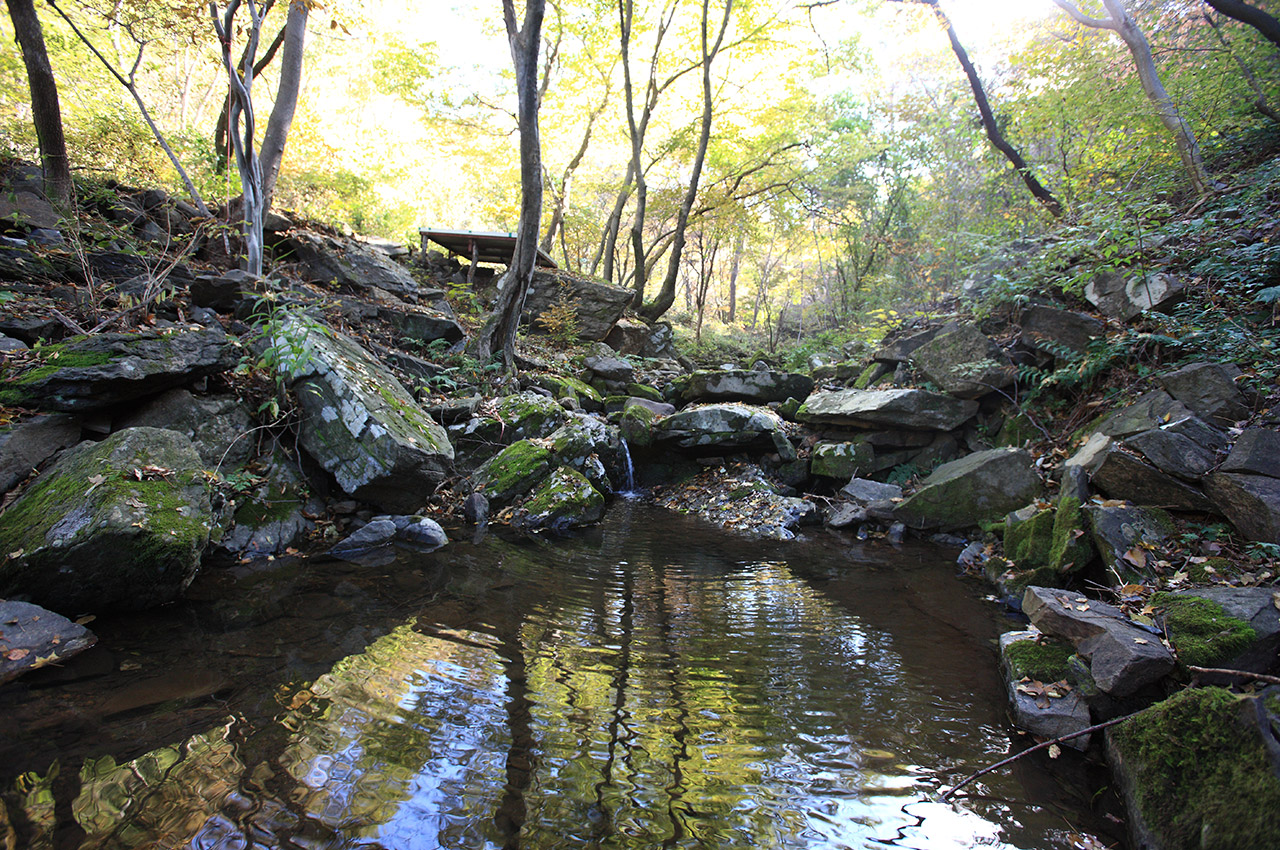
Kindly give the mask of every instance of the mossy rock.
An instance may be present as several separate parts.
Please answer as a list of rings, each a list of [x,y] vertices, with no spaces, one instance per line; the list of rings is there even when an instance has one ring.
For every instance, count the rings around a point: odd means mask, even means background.
[[[0,596],[22,596],[45,607],[68,614],[142,609],[175,600],[195,575],[213,523],[209,490],[198,455],[189,439],[173,431],[142,427],[125,429],[96,444],[85,443],[70,450],[0,517],[0,551],[7,553],[0,565]]]
[[[1160,592],[1153,595],[1149,601],[1152,606],[1161,610],[1160,616],[1180,663],[1185,666],[1215,667],[1234,658],[1249,648],[1257,638],[1255,631],[1248,623],[1231,616],[1217,602],[1199,597]]]
[[[626,392],[632,397],[640,398],[656,402],[663,402],[662,392],[649,385],[638,383],[629,383],[626,388]]]
[[[603,398],[597,390],[579,379],[570,376],[542,373],[531,377],[531,384],[547,390],[557,399],[572,399],[585,409],[600,410],[603,405]]]
[[[1113,771],[1119,776],[1129,806],[1137,844],[1173,850],[1233,850],[1280,847],[1280,781],[1260,734],[1252,698],[1239,698],[1221,688],[1187,689],[1125,721],[1107,732]]]
[[[867,389],[875,378],[883,375],[883,366],[880,362],[873,361],[864,368],[853,383],[853,388],[858,389]]]
[[[860,474],[867,474],[873,469],[874,459],[874,448],[865,439],[847,442],[821,442],[815,445],[811,453],[811,474],[846,481]]]
[[[1068,662],[1075,649],[1067,642],[1045,637],[1038,640],[1019,640],[1008,645],[1004,653],[1004,658],[1015,681],[1024,678],[1049,683],[1067,679],[1069,669]]]
[[[552,466],[552,456],[551,451],[528,440],[520,440],[505,448],[482,466],[476,473],[476,490],[481,493],[495,505],[505,504],[528,492],[547,476]]]
[[[604,498],[583,475],[575,470],[562,467],[554,472],[521,507],[514,522],[525,529],[538,529],[547,528],[559,531],[598,522],[603,516],[605,504]]]
[[[1040,511],[1028,519],[1007,524],[1004,541],[1006,554],[1020,570],[1034,572],[1035,585],[1060,587],[1067,576],[1079,571],[1093,558],[1094,551],[1091,543],[1083,528],[1084,517],[1079,500],[1072,496],[1063,496],[1054,508]]]
[[[645,448],[651,445],[653,440],[653,429],[657,416],[653,411],[642,405],[635,404],[624,408],[618,423],[622,437],[631,447]]]

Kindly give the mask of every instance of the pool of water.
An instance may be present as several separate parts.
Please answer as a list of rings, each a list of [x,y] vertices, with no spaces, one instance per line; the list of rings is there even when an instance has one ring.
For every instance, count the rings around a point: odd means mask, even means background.
[[[860,543],[821,529],[790,543],[746,539],[640,503],[615,504],[603,525],[569,541],[459,541],[436,553],[350,563],[320,557],[205,570],[181,606],[92,623],[101,645],[60,669],[43,670],[0,691],[0,789],[23,846],[39,848],[529,848],[1067,848],[1078,834],[1118,841],[1090,807],[1100,778],[1074,753],[1051,762],[1041,753],[973,783],[960,807],[937,803],[938,790],[1028,744],[1008,725],[993,639],[1016,625],[977,587],[954,577],[953,553],[931,547]]]

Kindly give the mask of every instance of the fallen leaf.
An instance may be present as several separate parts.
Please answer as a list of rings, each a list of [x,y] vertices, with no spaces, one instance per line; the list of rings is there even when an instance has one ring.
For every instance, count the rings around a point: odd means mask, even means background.
[[[1057,759],[1061,754],[1061,747],[1057,744],[1052,744],[1048,749],[1048,754],[1050,759]]]
[[[1280,592],[1274,592],[1272,597],[1273,605],[1278,609],[1280,609]]]
[[[11,661],[17,661],[21,660],[31,653],[29,649],[13,649],[8,651],[5,655],[6,658]]]
[[[1145,567],[1147,558],[1145,550],[1139,546],[1135,546],[1123,555],[1123,559],[1127,561],[1137,568],[1141,569]]]
[[[1078,611],[1086,611],[1090,610],[1089,605],[1087,604],[1084,604],[1075,606]]]

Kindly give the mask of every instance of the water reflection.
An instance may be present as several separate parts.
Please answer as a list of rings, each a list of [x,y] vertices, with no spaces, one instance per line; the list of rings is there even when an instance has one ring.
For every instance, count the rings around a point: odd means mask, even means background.
[[[34,846],[249,848],[253,847],[510,848],[657,848],[1067,847],[1062,819],[1027,803],[985,802],[966,812],[928,802],[940,771],[1003,757],[1009,744],[988,639],[997,631],[992,610],[964,591],[929,552],[891,564],[849,562],[849,552],[823,544],[776,546],[741,541],[639,506],[627,505],[597,535],[554,547],[510,545],[493,539],[428,556],[452,564],[450,592],[306,684],[268,683],[276,710],[267,715],[235,714],[218,726],[118,765],[110,755],[84,760],[68,815],[59,811],[55,776],[25,777],[9,798]],[[1025,793],[1007,774],[980,789],[990,797],[1017,800]]]

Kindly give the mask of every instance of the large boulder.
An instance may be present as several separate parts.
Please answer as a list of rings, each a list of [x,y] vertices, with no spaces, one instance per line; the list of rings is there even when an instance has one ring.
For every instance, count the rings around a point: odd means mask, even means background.
[[[1031,347],[1057,356],[1063,349],[1077,355],[1084,355],[1091,340],[1102,336],[1105,331],[1105,324],[1094,317],[1075,312],[1042,305],[1033,305],[1022,311],[1019,321],[1022,331],[1022,341]]]
[[[546,448],[527,440],[520,440],[504,448],[479,468],[474,475],[473,485],[476,492],[483,494],[491,504],[500,506],[526,494],[545,479],[553,469],[551,452]]]
[[[1215,466],[1217,461],[1214,453],[1187,436],[1161,427],[1142,432],[1123,441],[1123,446],[1139,453],[1148,461],[1163,472],[1188,481],[1195,482]]]
[[[548,436],[563,424],[569,416],[564,408],[553,399],[532,391],[524,391],[499,398],[490,404],[483,405],[477,414],[461,425],[451,427],[460,452],[459,463],[466,468],[476,467],[492,456],[502,447],[518,440],[544,437]]]
[[[893,365],[908,361],[913,353],[919,348],[932,340],[943,331],[943,326],[919,331],[907,330],[893,331],[886,335],[880,346],[872,356],[875,361]]]
[[[869,473],[874,469],[875,451],[872,445],[864,439],[853,441],[821,441],[813,446],[810,456],[811,460],[810,469],[812,474],[817,476],[848,480],[862,473]]]
[[[1268,587],[1207,587],[1175,592],[1172,596],[1179,598],[1192,598],[1208,601],[1218,608],[1222,615],[1248,627],[1251,634],[1248,641],[1201,666],[1221,667],[1265,673],[1275,665],[1280,649],[1280,610],[1276,603],[1275,589]],[[1225,626],[1211,617],[1196,617],[1191,620],[1201,626],[1200,630],[1203,636],[1211,641],[1219,639],[1229,631],[1230,623]],[[1182,649],[1175,638],[1182,662],[1192,663],[1182,656]]]
[[[940,466],[923,481],[919,490],[895,509],[894,516],[911,528],[950,530],[961,529],[1001,517],[1034,500],[1041,492],[1041,483],[1029,453],[1022,449],[998,448],[973,454]]]
[[[189,439],[177,432],[151,428],[133,428],[115,433],[100,443],[85,443],[67,452],[0,516],[0,550],[8,555],[0,565],[0,596],[23,596],[40,605],[69,613],[144,608],[173,601],[194,577],[212,525],[210,498],[200,459]]]
[[[785,436],[784,423],[778,415],[767,409],[740,404],[728,403],[687,408],[663,419],[654,425],[654,442],[673,442],[682,448],[693,450],[708,450],[713,453],[727,449],[766,445],[772,445],[780,454],[789,455],[785,460],[794,460],[795,454]]]
[[[37,416],[11,426],[0,427],[0,494],[8,491],[42,465],[57,452],[79,442],[81,431],[81,425],[77,417],[65,414],[48,414]]]
[[[809,396],[797,413],[797,418],[802,422],[872,428],[952,431],[977,414],[977,401],[957,399],[949,395],[914,389],[867,390],[845,390],[817,392]]]
[[[1143,508],[1130,504],[1112,503],[1108,504],[1085,504],[1082,508],[1088,518],[1092,539],[1104,563],[1117,584],[1124,584],[1132,576],[1141,576],[1146,563],[1145,547],[1157,547],[1174,532],[1175,527],[1168,514],[1158,508]]]
[[[651,325],[621,317],[603,341],[620,354],[651,358],[677,359],[678,353],[674,346],[672,330],[669,324],[662,322]]]
[[[181,329],[170,332],[114,333],[78,337],[40,350],[39,362],[18,372],[5,374],[5,388],[0,391],[0,403],[67,412],[99,410],[160,392],[234,367],[239,359],[233,339],[219,328]]]
[[[1181,300],[1185,287],[1179,279],[1166,273],[1158,272],[1129,275],[1116,271],[1103,271],[1085,286],[1084,298],[1106,315],[1126,322],[1148,310],[1158,312],[1167,311]]]
[[[445,431],[412,399],[389,371],[350,338],[297,316],[289,316],[276,331],[270,342],[280,351],[279,368],[291,382],[304,418],[300,426],[300,443],[321,466],[334,475],[340,487],[349,494],[395,513],[411,513],[444,478],[455,454]]]
[[[1103,602],[1088,599],[1074,591],[1028,586],[1022,602],[1022,609],[1037,629],[1049,635],[1069,641],[1080,657],[1088,662],[1092,679],[1103,692],[1115,697],[1127,697],[1174,671],[1175,663],[1172,654],[1162,645],[1158,636],[1137,626],[1125,618],[1120,609]]]
[[[413,308],[380,306],[377,311],[377,316],[396,329],[404,338],[423,345],[442,339],[450,343],[458,342],[466,335],[463,329],[450,313],[430,307],[417,307]]]
[[[368,291],[375,288],[401,297],[416,294],[419,288],[410,271],[395,262],[385,253],[354,239],[323,235],[309,231],[292,231],[285,241],[290,260],[297,263],[305,281],[323,285],[333,285]]]
[[[1248,418],[1250,412],[1247,400],[1235,384],[1235,379],[1241,376],[1241,370],[1232,363],[1193,363],[1175,371],[1159,376],[1158,380],[1167,392],[1201,418],[1220,427],[1229,427],[1239,420]]]
[[[1016,378],[1016,371],[1000,348],[971,324],[961,324],[945,330],[911,353],[911,362],[924,376],[950,394],[959,398],[974,399],[1012,384]]]
[[[177,388],[162,394],[122,418],[117,427],[154,427],[177,431],[191,439],[206,466],[232,468],[240,466],[255,454],[256,444],[253,433],[255,425],[252,415],[244,404],[232,396],[195,396],[187,389]]]
[[[1236,850],[1280,847],[1280,777],[1275,738],[1269,726],[1278,722],[1275,694],[1239,697],[1222,688],[1189,688],[1107,730],[1108,762],[1126,801],[1133,847],[1173,850]]]
[[[538,270],[535,274],[524,304],[523,321],[536,325],[536,319],[552,306],[562,293],[574,302],[581,339],[604,341],[635,295],[634,291],[628,288],[614,286],[602,281],[576,275],[567,272]]]
[[[1272,478],[1280,479],[1280,431],[1258,428],[1250,428],[1241,433],[1227,458],[1221,465],[1218,471],[1266,476]]]
[[[597,522],[602,518],[605,505],[604,498],[581,473],[569,468],[563,467],[558,469],[521,505],[512,522],[523,528],[532,530],[545,528],[560,531]]]
[[[84,626],[46,609],[26,602],[0,600],[0,686],[31,670],[63,662],[95,645],[97,637]]]
[[[757,371],[737,370],[699,370],[677,381],[676,386],[684,402],[738,401],[755,404],[786,401],[789,397],[802,401],[813,391],[814,381],[808,376],[796,373],[785,373],[762,369]]]

